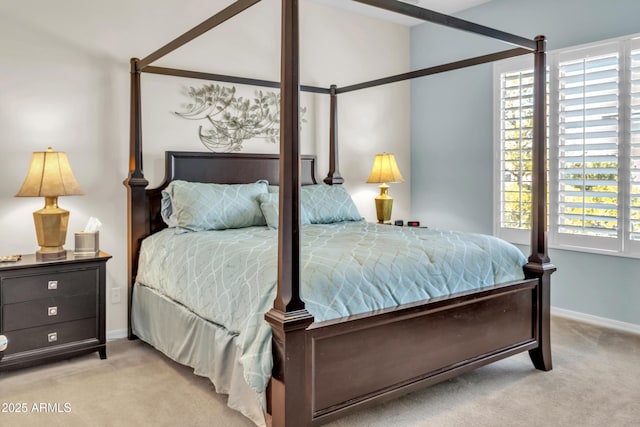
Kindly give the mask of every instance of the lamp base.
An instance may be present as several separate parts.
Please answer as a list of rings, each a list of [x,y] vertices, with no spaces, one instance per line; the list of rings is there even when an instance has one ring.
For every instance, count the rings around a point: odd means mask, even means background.
[[[59,260],[66,258],[66,252],[63,246],[66,240],[66,236],[69,217],[69,212],[58,207],[57,202],[57,197],[45,197],[45,207],[37,211],[33,212],[33,215],[37,238],[40,248],[36,253],[36,260],[41,261]]]
[[[382,224],[390,221],[391,217],[392,208],[393,202],[393,198],[388,195],[388,190],[389,186],[383,183],[380,187],[380,195],[375,198],[376,211],[378,222]]]
[[[67,251],[61,246],[60,249],[55,251],[51,251],[51,248],[46,248],[45,252],[42,249],[35,252],[37,262],[38,261],[47,261],[62,260],[67,258]]]

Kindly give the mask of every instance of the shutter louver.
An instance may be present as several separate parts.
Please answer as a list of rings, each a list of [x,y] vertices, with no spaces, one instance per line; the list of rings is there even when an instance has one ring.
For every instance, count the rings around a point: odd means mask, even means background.
[[[618,238],[618,185],[619,103],[618,99],[619,63],[617,51],[609,54],[559,62],[558,101],[558,232],[568,234]]]
[[[630,188],[630,231],[629,236],[630,240],[640,241],[640,49],[631,51],[631,100],[630,104],[631,110],[631,123],[630,127],[631,131],[630,168],[631,179]]]

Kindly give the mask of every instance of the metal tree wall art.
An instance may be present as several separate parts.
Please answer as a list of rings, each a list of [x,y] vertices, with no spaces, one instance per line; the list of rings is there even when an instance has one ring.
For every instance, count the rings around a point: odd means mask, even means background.
[[[264,92],[258,89],[254,93],[254,98],[236,97],[236,90],[234,86],[227,87],[216,84],[206,84],[198,88],[190,87],[186,90],[186,95],[191,99],[190,103],[183,105],[185,112],[173,112],[177,116],[191,120],[203,120],[208,123],[199,126],[198,131],[199,138],[205,147],[214,152],[226,152],[241,151],[244,141],[256,138],[264,138],[267,142],[275,144],[279,141],[280,96],[278,92]],[[307,121],[302,118],[307,108],[301,108],[300,116],[302,122]]]

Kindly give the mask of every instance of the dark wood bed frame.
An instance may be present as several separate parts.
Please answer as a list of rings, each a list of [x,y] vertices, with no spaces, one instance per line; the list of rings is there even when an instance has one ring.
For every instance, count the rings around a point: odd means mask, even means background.
[[[150,66],[153,62],[253,5],[260,0],[239,0],[145,58],[131,60],[131,120],[129,177],[124,181],[128,189],[129,283],[129,311],[137,269],[137,259],[142,239],[164,227],[159,215],[160,190],[173,179],[225,183],[251,182],[263,178],[280,185],[278,245],[278,291],[273,308],[264,316],[272,327],[274,368],[269,390],[268,404],[273,426],[306,426],[323,424],[348,412],[387,400],[523,351],[528,351],[535,368],[546,371],[552,368],[550,341],[550,277],[555,269],[548,256],[546,235],[545,44],[544,36],[527,39],[394,0],[359,0],[355,1],[427,21],[497,39],[518,46],[512,49],[340,88],[333,85],[329,89],[299,85],[299,35],[298,0],[282,0],[282,55],[281,82],[277,82]],[[533,180],[533,202],[531,254],[524,268],[525,279],[448,297],[429,300],[328,321],[315,323],[300,296],[299,185],[315,183],[315,158],[299,154],[299,90],[330,95],[330,170],[324,181],[329,184],[340,184],[337,137],[337,98],[339,94],[494,61],[533,52],[535,58]],[[230,154],[170,152],[166,154],[166,176],[161,188],[148,189],[142,166],[141,102],[140,77],[142,72],[280,88],[281,94],[280,155]]]

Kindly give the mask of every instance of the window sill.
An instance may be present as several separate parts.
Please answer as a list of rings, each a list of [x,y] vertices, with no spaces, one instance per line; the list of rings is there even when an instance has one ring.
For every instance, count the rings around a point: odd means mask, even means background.
[[[621,252],[614,250],[608,250],[597,248],[593,248],[563,244],[549,244],[547,248],[554,250],[558,250],[585,253],[595,255],[617,257],[635,259],[640,259],[640,252]],[[520,239],[506,239],[498,235],[497,237],[502,238],[502,239],[515,245],[522,246],[530,249],[530,241],[525,242]]]

